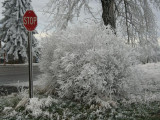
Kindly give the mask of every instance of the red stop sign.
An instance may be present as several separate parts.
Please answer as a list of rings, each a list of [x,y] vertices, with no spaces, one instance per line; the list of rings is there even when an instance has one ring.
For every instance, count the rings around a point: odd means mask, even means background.
[[[32,31],[36,28],[37,24],[37,17],[35,13],[33,13],[35,12],[31,10],[27,10],[23,17],[23,23],[25,27],[28,31]]]

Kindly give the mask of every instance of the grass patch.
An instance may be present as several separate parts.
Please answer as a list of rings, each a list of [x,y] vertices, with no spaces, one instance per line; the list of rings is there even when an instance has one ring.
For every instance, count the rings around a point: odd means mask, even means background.
[[[104,108],[99,109],[100,106],[96,105],[89,106],[89,105],[82,104],[68,100],[57,99],[55,98],[58,101],[53,101],[51,105],[50,106],[41,108],[42,112],[42,113],[37,116],[33,116],[31,111],[28,111],[23,108],[19,109],[13,113],[13,110],[10,114],[6,115],[5,116],[2,112],[5,106],[10,106],[14,108],[20,99],[18,98],[11,98],[7,100],[5,98],[1,98],[0,101],[0,116],[4,116],[2,118],[5,120],[15,120],[19,119],[28,120],[51,120],[49,119],[55,120],[59,119],[59,120],[63,119],[68,120],[73,120],[71,119],[78,120],[109,120],[107,119],[114,120],[159,120],[160,118],[160,102],[144,103],[139,103],[125,104],[119,103],[119,105],[117,108],[107,109],[102,109]]]

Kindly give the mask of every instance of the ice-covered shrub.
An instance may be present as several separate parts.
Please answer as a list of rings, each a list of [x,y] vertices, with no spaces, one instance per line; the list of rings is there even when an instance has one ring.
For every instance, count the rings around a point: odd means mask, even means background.
[[[131,74],[130,66],[134,64],[135,60],[134,58],[134,54],[131,54],[131,48],[125,44],[123,40],[115,36],[109,28],[101,27],[96,25],[94,26],[84,28],[78,27],[74,29],[67,29],[66,31],[56,32],[52,35],[50,39],[48,39],[44,42],[42,52],[41,69],[45,74],[39,79],[45,81],[45,88],[46,92],[51,94],[56,93],[60,97],[64,98],[68,98],[79,101],[89,103],[98,103],[104,105],[102,106],[110,107],[110,106],[112,100],[116,100],[127,97],[124,93],[126,92],[123,85],[127,83],[124,83],[129,79]],[[107,103],[108,100],[110,103]]]
[[[37,118],[38,117],[45,113],[43,110],[44,108],[49,107],[51,106],[54,100],[54,99],[51,98],[53,97],[48,96],[48,98],[41,98],[43,99],[34,98],[30,99],[29,103],[30,104],[26,105],[25,110],[30,112],[31,115]]]

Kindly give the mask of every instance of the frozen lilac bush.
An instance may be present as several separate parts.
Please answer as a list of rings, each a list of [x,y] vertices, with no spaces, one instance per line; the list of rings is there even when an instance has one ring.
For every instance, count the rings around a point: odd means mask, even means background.
[[[44,73],[43,77],[41,77],[41,80],[45,81],[45,92],[49,94],[55,94],[62,98],[67,98],[90,104],[93,103],[98,103],[109,108],[108,101],[115,101],[126,97],[124,86],[132,74],[131,69],[130,71],[130,66],[134,64],[135,58],[134,60],[134,55],[129,51],[133,50],[127,45],[119,38],[115,36],[109,28],[101,27],[97,25],[84,28],[77,27],[76,29],[67,29],[66,31],[54,33],[52,37],[45,42],[42,51],[41,69]]]

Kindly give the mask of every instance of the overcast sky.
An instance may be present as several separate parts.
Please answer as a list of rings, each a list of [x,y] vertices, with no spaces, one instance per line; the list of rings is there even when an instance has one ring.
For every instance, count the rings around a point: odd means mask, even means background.
[[[48,17],[45,15],[44,14],[42,11],[46,4],[49,0],[32,0],[32,5],[34,9],[34,10],[36,13],[38,17],[38,22],[37,31],[42,34],[37,35],[38,38],[42,37],[46,34],[41,32],[43,31],[43,30],[49,21]],[[159,11],[155,11],[156,16],[157,20],[157,23],[160,29],[160,13]],[[3,8],[2,7],[2,2],[5,0],[0,0],[0,19],[2,19],[2,17],[3,17],[1,13],[2,13]],[[160,38],[160,30],[159,28],[158,35]]]

